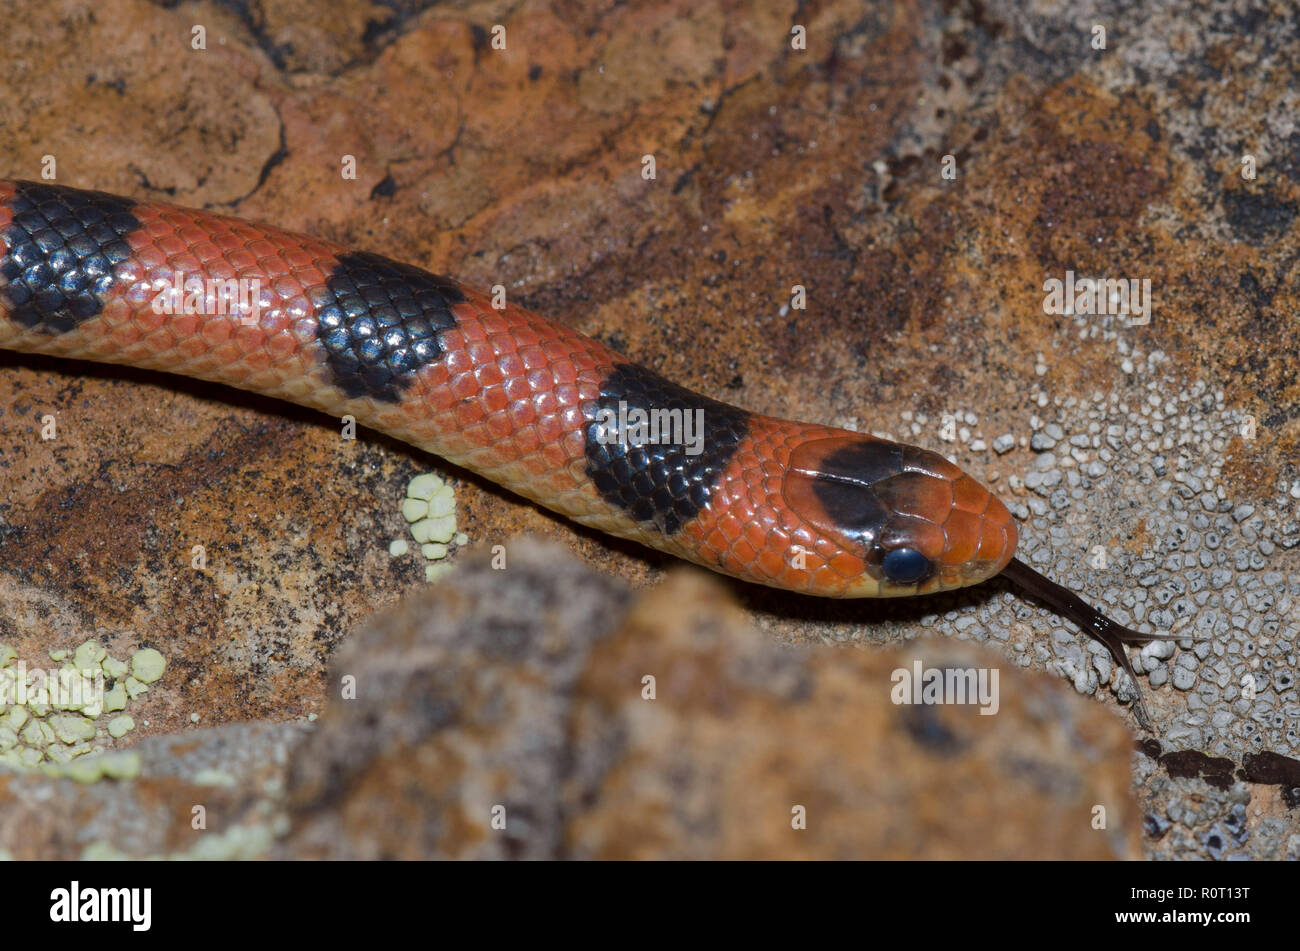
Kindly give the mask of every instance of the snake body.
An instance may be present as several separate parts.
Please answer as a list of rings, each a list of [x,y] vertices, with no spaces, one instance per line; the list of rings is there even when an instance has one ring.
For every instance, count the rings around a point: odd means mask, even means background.
[[[1003,571],[1103,641],[1131,673],[1119,640],[1147,639],[1107,620],[1012,557],[1019,535],[1008,508],[974,479],[934,452],[842,429],[755,414],[691,392],[569,327],[413,266],[320,239],[227,216],[45,183],[0,180],[0,348],[136,366],[227,384],[355,420],[460,465],[573,520],[744,580],[822,597],[881,597],[923,594],[975,584]]]

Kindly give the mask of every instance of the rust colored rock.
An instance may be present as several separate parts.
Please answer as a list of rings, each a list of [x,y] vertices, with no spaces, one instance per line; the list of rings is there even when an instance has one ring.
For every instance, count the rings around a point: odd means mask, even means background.
[[[289,772],[291,828],[283,853],[293,857],[866,858],[1115,858],[1136,856],[1138,815],[1129,790],[1130,736],[1117,719],[1049,677],[1016,672],[994,654],[960,643],[920,644],[892,652],[784,649],[753,629],[719,583],[689,569],[635,598],[554,547],[524,540],[510,545],[506,571],[494,571],[485,557],[353,634],[332,667],[330,702],[318,731],[296,750]],[[985,717],[975,705],[895,705],[892,674],[918,660],[926,667],[986,668],[998,671],[998,714]],[[339,700],[348,675],[356,678],[357,700]],[[1096,807],[1105,809],[1105,830],[1093,829]]]

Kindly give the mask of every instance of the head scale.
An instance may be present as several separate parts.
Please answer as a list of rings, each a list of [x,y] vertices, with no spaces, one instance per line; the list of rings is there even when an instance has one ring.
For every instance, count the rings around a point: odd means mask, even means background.
[[[865,571],[850,584],[845,596],[870,597],[924,594],[978,583],[1000,572],[1014,554],[1018,536],[1014,519],[1003,504],[976,481],[936,453],[867,436],[849,434],[804,442],[793,450],[783,489],[786,503],[806,521],[864,561]]]

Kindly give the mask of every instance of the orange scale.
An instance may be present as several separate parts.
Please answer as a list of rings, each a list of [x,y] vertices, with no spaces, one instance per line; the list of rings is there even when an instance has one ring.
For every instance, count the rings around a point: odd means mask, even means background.
[[[987,490],[972,478],[964,476],[953,483],[953,505],[959,509],[978,514],[982,514],[988,506],[990,496]]]
[[[228,342],[217,346],[212,349],[212,355],[217,364],[228,371],[237,368],[241,361],[242,354],[234,343]]]
[[[295,327],[305,317],[312,316],[312,303],[300,293],[296,298],[290,298],[281,302],[286,322]]]
[[[298,351],[299,347],[298,343],[293,336],[287,333],[278,333],[268,339],[266,349],[269,355],[278,362],[282,361],[291,356]]]
[[[173,235],[159,236],[156,243],[158,248],[167,256],[169,260],[176,255],[185,253],[187,247],[183,241]]]
[[[958,509],[953,509],[943,526],[947,540],[947,549],[942,556],[944,563],[962,564],[974,557],[979,547],[982,529],[982,519],[977,515]]]
[[[188,360],[198,359],[208,353],[208,345],[196,336],[185,336],[178,340],[175,346],[176,351],[184,358]]]
[[[495,363],[486,363],[476,368],[474,374],[481,387],[496,386],[500,384],[504,381],[504,377],[499,368]]]
[[[302,294],[304,289],[297,277],[292,275],[287,275],[275,279],[271,285],[271,290],[283,300],[291,299]]]
[[[765,548],[759,550],[756,563],[764,576],[770,579],[778,579],[790,569],[780,552]]]
[[[178,314],[168,315],[168,327],[177,340],[184,340],[197,334],[200,326],[204,319],[202,315],[182,313]]]
[[[205,263],[222,256],[222,253],[216,245],[210,241],[205,240],[192,245],[192,251],[199,260]]]
[[[771,527],[770,522],[765,519],[756,518],[752,512],[747,512],[743,527],[743,535],[750,543],[759,548],[768,546]]]
[[[295,268],[295,273],[298,279],[304,288],[313,287],[325,284],[326,280],[325,274],[317,267],[313,265],[309,265],[301,268]]]
[[[733,546],[732,552],[734,556],[746,565],[754,561],[758,553],[758,549],[747,540],[742,538],[737,541]]]
[[[585,457],[586,440],[585,431],[568,428],[561,441],[561,445],[565,452],[567,458],[578,459]]]
[[[167,264],[173,269],[182,272],[182,277],[187,280],[196,275],[201,275],[202,269],[200,261],[187,250],[171,255]]]
[[[522,376],[512,375],[507,372],[504,382],[504,391],[507,397],[512,401],[532,398],[533,392],[526,379]]]
[[[257,268],[257,259],[242,246],[240,248],[230,251],[227,255],[227,260],[237,272],[250,271],[256,272]]]
[[[155,239],[175,233],[173,228],[167,221],[154,217],[141,219],[143,233],[149,237]]]
[[[545,416],[538,419],[536,423],[537,432],[544,445],[552,445],[564,436],[566,430],[558,416]]]
[[[426,405],[434,410],[435,415],[448,413],[456,404],[457,400],[445,384],[428,387],[423,390],[423,399]]]
[[[272,360],[270,355],[263,346],[252,350],[246,351],[241,361],[241,365],[251,371],[260,371],[265,370],[272,366]]]
[[[520,440],[516,439],[515,444],[523,458],[522,464],[526,472],[535,476],[543,475],[551,470],[546,460],[539,455],[533,455],[533,447],[520,446]]]
[[[443,345],[447,348],[442,362],[450,376],[457,377],[467,374],[473,370],[473,364],[467,352],[444,338]]]
[[[475,401],[465,401],[457,404],[455,409],[457,420],[462,428],[472,427],[484,419],[486,414],[482,406]]]
[[[982,519],[980,539],[977,551],[979,559],[987,561],[994,561],[1002,557],[1009,542],[1008,534],[992,519]]]
[[[790,532],[791,546],[797,546],[801,548],[810,555],[815,552],[815,547],[816,537],[802,523],[798,523]]]
[[[205,275],[208,279],[226,280],[233,279],[239,276],[239,272],[224,258],[218,258],[204,263]]]
[[[147,273],[166,268],[166,256],[156,245],[150,244],[134,251],[133,256],[136,261]]]
[[[547,444],[542,447],[542,455],[547,459],[551,466],[557,468],[561,467],[567,463],[568,457],[564,450],[561,446],[554,444]]]
[[[505,320],[501,317],[499,312],[494,311],[484,314],[480,319],[480,323],[482,327],[484,334],[489,337],[498,335],[503,336],[507,336],[509,332],[509,326]]]
[[[236,343],[246,352],[250,353],[262,347],[266,340],[266,333],[262,328],[255,325],[241,323],[237,325],[233,338]]]
[[[823,565],[811,572],[811,587],[817,590],[828,591],[837,591],[842,590],[843,586],[842,580],[836,571],[828,565]]]
[[[204,340],[214,346],[218,345],[231,338],[233,331],[232,325],[226,321],[204,320],[199,327],[199,333]]]
[[[484,388],[480,398],[488,411],[493,413],[505,410],[511,403],[503,387],[499,385],[490,385]]]
[[[506,414],[516,427],[531,426],[537,419],[537,415],[530,403],[520,401],[509,404]]]
[[[517,429],[516,424],[504,413],[496,413],[487,417],[487,429],[494,440],[509,440]]]
[[[232,233],[226,230],[222,230],[213,234],[211,238],[212,243],[227,253],[243,247],[243,243]]]
[[[539,342],[539,336],[531,326],[521,325],[512,332],[515,339],[517,346],[521,350],[536,347]]]
[[[865,571],[865,563],[863,559],[845,551],[841,551],[829,560],[829,566],[839,578],[850,580],[861,576]]]
[[[522,453],[531,453],[540,447],[541,441],[534,426],[530,426],[516,433],[514,441],[517,449]]]
[[[577,387],[570,384],[563,384],[555,387],[553,391],[554,398],[561,406],[570,407],[576,407],[582,402],[581,395]],[[544,395],[546,391],[542,390],[538,395]]]
[[[794,544],[792,533],[796,532],[803,524],[802,519],[793,511],[782,504],[778,510],[778,523],[780,528],[787,533],[791,533],[790,543]]]
[[[190,222],[178,228],[176,234],[185,241],[187,245],[193,247],[208,240],[209,236],[207,232]]]
[[[570,358],[565,357],[556,360],[552,367],[552,374],[557,383],[566,384],[576,384],[578,379],[578,373],[577,368]]]
[[[561,408],[561,401],[554,392],[539,392],[532,396],[531,401],[534,408],[539,414],[550,414],[559,412]]]
[[[503,356],[516,354],[517,348],[516,341],[508,334],[494,334],[489,336],[488,340],[500,360]]]
[[[841,545],[823,536],[819,536],[814,543],[813,550],[824,560],[829,561],[843,550]]]
[[[471,340],[467,348],[472,362],[477,366],[488,364],[495,364],[495,354],[491,347],[486,341],[478,340]]]
[[[532,392],[548,392],[554,390],[554,379],[550,376],[548,367],[528,369],[523,375]]]
[[[538,384],[533,384],[534,373],[539,370],[546,370],[549,365],[549,359],[543,350],[537,347],[528,347],[520,350],[519,355],[529,376],[531,384],[538,388],[551,385],[552,381],[548,372],[540,378]]]
[[[477,381],[471,373],[463,373],[455,376],[450,382],[449,388],[453,396],[460,400],[471,400],[479,393],[480,389]]]
[[[570,354],[571,350],[567,342],[558,338],[553,337],[545,339],[541,343],[541,347],[551,360],[559,360],[567,358]]]
[[[730,545],[741,538],[744,531],[744,527],[739,518],[728,510],[718,514],[716,522],[716,530]]]
[[[154,312],[153,307],[147,307],[136,311],[132,318],[136,325],[145,333],[153,332],[168,323],[172,315]]]
[[[273,258],[278,252],[278,248],[271,242],[259,235],[259,236],[247,242],[246,246],[249,252],[255,256],[258,260]]]
[[[699,541],[700,548],[705,550],[715,560],[730,547],[725,537],[715,528],[706,533]]]

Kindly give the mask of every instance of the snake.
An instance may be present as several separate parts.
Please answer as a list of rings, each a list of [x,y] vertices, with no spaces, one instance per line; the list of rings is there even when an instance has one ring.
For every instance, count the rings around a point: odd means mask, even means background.
[[[823,598],[882,598],[923,595],[972,586],[999,575],[1100,642],[1132,680],[1137,720],[1148,730],[1151,723],[1125,646],[1159,639],[1120,625],[1015,556],[1019,535],[1015,517],[994,494],[939,453],[863,433],[753,413],[690,391],[566,325],[412,265],[322,239],[216,213],[43,182],[0,180],[0,348],[162,371],[251,391],[355,421],[465,468],[575,522],[751,583]]]

